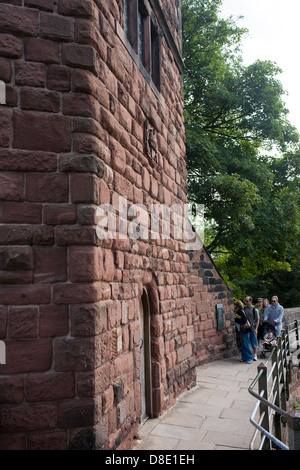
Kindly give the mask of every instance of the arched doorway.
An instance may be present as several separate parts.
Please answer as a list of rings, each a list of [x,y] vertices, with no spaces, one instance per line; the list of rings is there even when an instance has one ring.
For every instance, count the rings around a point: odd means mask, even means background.
[[[150,311],[150,304],[147,289],[143,287],[143,293],[139,305],[139,312],[140,334],[141,340],[140,344],[141,358],[140,372],[141,392],[141,424],[147,419],[152,417],[152,387],[151,364],[151,334]]]

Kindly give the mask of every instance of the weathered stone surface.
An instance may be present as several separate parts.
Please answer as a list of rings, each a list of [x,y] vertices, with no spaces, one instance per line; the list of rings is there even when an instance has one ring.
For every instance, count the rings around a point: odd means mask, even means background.
[[[13,143],[15,148],[31,150],[40,150],[58,152],[65,152],[71,150],[71,124],[68,117],[51,115],[42,115],[31,112],[24,112],[16,111],[14,114],[14,125],[15,131]]]
[[[6,342],[6,355],[7,359],[6,364],[1,366],[0,374],[10,374],[40,372],[49,370],[52,362],[52,348],[51,341],[47,339],[33,339],[25,341],[14,339],[16,340],[10,340]]]
[[[151,17],[160,39],[160,77],[150,77],[129,44],[124,31],[124,3],[116,0],[6,0],[0,5],[0,79],[6,83],[7,102],[0,111],[0,338],[5,341],[7,364],[0,364],[0,394],[3,399],[4,412],[1,416],[1,449],[129,449],[137,433],[141,415],[141,392],[143,379],[140,375],[143,347],[150,351],[145,359],[152,371],[152,415],[158,417],[178,395],[195,383],[195,364],[229,355],[233,347],[232,296],[205,250],[188,253],[185,243],[174,235],[180,230],[180,217],[161,220],[152,232],[150,213],[154,206],[177,206],[177,216],[186,201],[186,174],[182,82],[180,67],[153,11]],[[166,0],[160,3],[176,43],[180,44],[180,26],[174,0]],[[115,219],[103,237],[98,228],[109,207]],[[224,309],[224,330],[217,331],[216,304],[222,302]],[[141,329],[142,309],[144,313],[145,335]],[[169,223],[169,236],[164,236]]]
[[[10,34],[0,34],[0,52],[1,56],[13,58],[19,58],[22,54],[22,50],[23,50],[21,41],[17,38]]]

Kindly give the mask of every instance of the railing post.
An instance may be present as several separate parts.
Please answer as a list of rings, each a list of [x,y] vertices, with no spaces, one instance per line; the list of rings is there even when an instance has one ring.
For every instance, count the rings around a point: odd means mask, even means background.
[[[290,354],[290,343],[289,332],[289,328],[287,324],[285,327],[285,337],[286,345],[285,349],[286,353],[286,356],[289,356]],[[287,357],[286,358],[287,360]]]
[[[264,363],[260,363],[258,367],[258,372],[262,371],[258,383],[258,389],[260,396],[263,391],[263,397],[268,401],[267,378],[267,367]],[[264,415],[261,425],[267,432],[270,432],[269,419],[269,407],[261,401],[260,406],[260,416]],[[263,445],[263,450],[271,450],[271,441],[266,438]],[[263,440],[263,433],[261,433]]]
[[[289,349],[290,345],[289,344],[289,339],[288,326],[285,327],[284,336],[283,351],[284,365],[284,369],[285,375],[284,380],[284,384],[286,396],[285,395],[286,403],[289,399],[289,383],[288,364],[288,355],[290,354]]]
[[[280,376],[280,383],[283,384],[282,387],[280,399],[281,399],[281,405],[278,405],[286,412],[287,393],[286,383],[285,378],[284,357],[283,344],[284,344],[281,337],[278,337],[278,363],[280,360],[280,368],[278,372],[279,372]]]
[[[289,450],[300,450],[300,410],[294,409],[289,413],[287,418],[288,430]]]
[[[283,331],[282,329],[282,342],[283,348],[284,364],[285,368],[287,365],[287,359],[289,347],[288,336],[288,329],[287,325]]]
[[[300,346],[299,341],[299,330],[298,321],[299,320],[295,319],[295,326],[296,336],[297,350]]]
[[[273,368],[272,376],[272,383],[276,385],[273,390],[273,394],[275,397],[274,404],[279,408],[281,407],[280,378],[280,372],[279,363],[281,354],[281,350],[282,342],[280,337],[277,337],[278,346],[273,348],[271,357],[272,361],[272,370]],[[274,425],[275,437],[280,440],[282,440],[281,421],[281,417],[279,413],[275,411],[274,418]],[[273,404],[273,397],[270,397],[270,400]]]

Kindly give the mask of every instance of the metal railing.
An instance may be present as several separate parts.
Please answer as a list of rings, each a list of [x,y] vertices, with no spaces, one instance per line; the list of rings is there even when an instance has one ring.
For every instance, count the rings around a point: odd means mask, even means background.
[[[273,449],[290,450],[287,441],[290,434],[290,429],[287,430],[287,423],[294,427],[294,418],[291,419],[287,411],[286,405],[289,398],[289,384],[288,361],[289,356],[295,351],[300,348],[299,335],[299,328],[298,321],[297,320],[287,325],[281,336],[277,337],[277,346],[271,348],[268,359],[263,363],[259,364],[258,369],[258,373],[248,389],[249,393],[255,397],[257,401],[250,418],[250,422],[256,428],[249,446],[250,450],[269,450]],[[296,428],[299,424],[299,418],[296,416],[297,422]],[[295,436],[293,436],[293,447],[294,449]]]

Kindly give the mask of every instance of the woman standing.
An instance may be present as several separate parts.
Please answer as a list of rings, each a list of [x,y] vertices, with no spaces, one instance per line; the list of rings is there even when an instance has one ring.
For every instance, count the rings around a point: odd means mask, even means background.
[[[268,299],[258,299],[258,308],[257,306],[259,313],[259,324],[257,337],[258,341],[258,348],[261,349],[262,340],[264,339],[264,330],[265,324],[263,323],[264,319],[264,315],[266,310],[269,305],[269,303]]]
[[[241,362],[245,362],[248,364],[252,363],[252,353],[250,345],[250,327],[247,328],[247,319],[246,315],[244,311],[244,306],[242,302],[238,300],[235,305],[237,310],[236,312],[235,319],[236,325],[240,332],[241,354]]]

